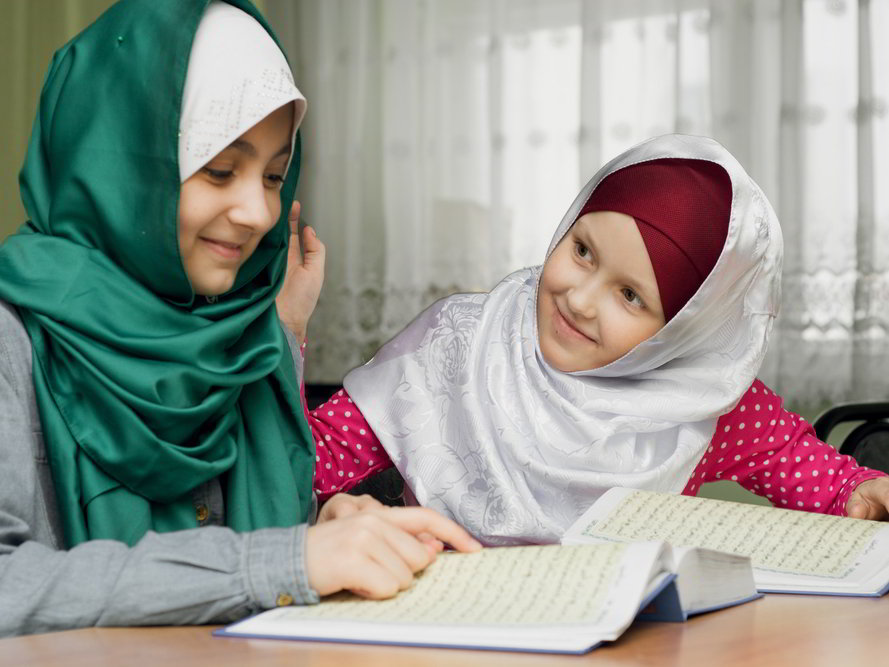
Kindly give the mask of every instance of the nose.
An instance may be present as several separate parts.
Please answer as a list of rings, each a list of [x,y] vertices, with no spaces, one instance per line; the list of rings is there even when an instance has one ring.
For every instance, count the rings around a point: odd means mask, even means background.
[[[601,287],[596,280],[587,280],[580,284],[573,286],[569,291],[567,295],[567,304],[573,315],[579,319],[594,319],[598,314],[601,291]]]
[[[234,224],[247,227],[263,233],[272,228],[277,220],[277,215],[272,206],[273,201],[278,201],[279,194],[277,190],[271,191],[266,188],[261,179],[245,179],[237,190],[233,193],[234,197],[232,205],[229,211],[229,219]]]

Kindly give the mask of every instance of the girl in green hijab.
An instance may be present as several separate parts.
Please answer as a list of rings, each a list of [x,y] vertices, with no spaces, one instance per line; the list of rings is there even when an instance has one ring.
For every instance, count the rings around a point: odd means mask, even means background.
[[[448,520],[425,509],[385,509],[366,499],[339,497],[327,502],[312,528],[314,443],[301,406],[298,344],[320,288],[324,248],[310,230],[302,236],[308,262],[301,266],[288,221],[300,166],[298,126],[306,107],[277,41],[248,0],[123,0],[56,53],[47,76],[20,181],[29,220],[0,249],[0,636],[84,626],[224,622],[273,605],[315,602],[319,596],[347,588],[373,597],[386,597],[409,585],[414,573],[426,566],[444,541],[467,551],[478,547],[464,531]]]

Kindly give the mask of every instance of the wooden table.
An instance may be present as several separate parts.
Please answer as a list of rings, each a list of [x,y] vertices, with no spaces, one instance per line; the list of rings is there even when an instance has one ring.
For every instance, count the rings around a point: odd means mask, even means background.
[[[348,645],[211,637],[211,627],[88,629],[0,640],[0,666],[158,665],[169,667],[180,665],[299,665],[317,667],[397,667],[418,665],[441,666],[570,664],[728,667],[762,665],[797,665],[834,667],[884,665],[889,657],[889,596],[878,599],[773,595],[738,607],[696,617],[683,624],[659,623],[636,623],[618,640],[581,657],[497,652]]]

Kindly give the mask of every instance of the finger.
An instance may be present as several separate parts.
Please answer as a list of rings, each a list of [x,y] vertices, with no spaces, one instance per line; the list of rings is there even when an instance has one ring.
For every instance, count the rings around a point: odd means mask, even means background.
[[[368,510],[385,509],[384,505],[371,496],[366,494],[358,496],[354,496],[340,493],[336,495],[325,503],[321,511],[324,515],[324,520],[336,519],[354,515]]]
[[[358,544],[363,544],[365,540],[370,541],[370,535],[375,536],[383,541],[397,558],[399,562],[404,564],[412,574],[423,569],[434,559],[436,552],[430,549],[415,536],[382,517],[385,515],[371,510],[365,510],[355,521],[356,529],[363,532],[355,538]]]
[[[861,484],[852,495],[853,498],[857,493],[860,498],[867,506],[867,512],[864,518],[875,520],[885,520],[889,514],[889,479],[884,477],[873,479]]]
[[[846,511],[848,517],[862,519],[868,518],[869,508],[867,504],[853,494],[847,504]]]
[[[863,505],[865,509],[863,513],[855,518],[861,518],[871,520],[882,520],[886,515],[885,507],[882,505],[869,499],[864,501]]]
[[[381,534],[387,543],[412,572],[416,573],[428,566],[435,558],[437,551],[408,532],[389,522],[381,521],[382,528]]]
[[[323,265],[326,253],[326,248],[320,240],[312,227],[307,225],[303,230],[300,240],[304,264],[319,264]]]
[[[444,547],[444,543],[427,532],[419,533],[419,534],[415,537],[436,553],[443,551]]]
[[[329,520],[352,514],[357,510],[355,497],[344,493],[336,493],[323,503],[319,512],[318,521],[325,520]]]
[[[879,500],[879,502],[884,503],[889,502],[889,477],[884,476],[873,478],[871,486],[869,485],[872,491],[872,495]]]
[[[362,512],[370,509],[384,509],[385,507],[382,503],[372,496],[368,494],[363,494],[358,496],[354,496],[354,500],[356,501],[358,507]]]
[[[419,568],[413,568],[412,563],[417,561],[415,554],[391,533],[398,532],[397,528],[382,521],[368,522],[375,517],[365,515],[363,526],[356,536],[356,544],[363,555],[371,559],[388,573],[397,583],[399,589],[407,588],[412,582],[414,572]],[[372,588],[372,582],[362,579],[355,582],[356,585],[361,585],[367,588]],[[428,561],[425,553],[425,549],[414,540],[416,548],[423,553],[423,557]],[[412,538],[401,531],[405,537]]]
[[[297,266],[303,263],[302,257],[303,245],[299,232],[299,216],[301,208],[299,202],[294,201],[288,216],[290,231],[290,236],[288,242],[287,267],[289,272],[293,266]]]
[[[359,509],[353,504],[342,503],[336,506],[332,511],[331,518],[336,519],[344,518],[358,513]]]
[[[881,520],[889,516],[889,478],[881,477],[864,481],[851,493],[846,505],[846,515],[855,518],[875,520]]]
[[[427,508],[413,507],[408,508],[400,507],[387,508],[382,516],[387,520],[413,535],[426,533],[460,551],[471,552],[481,549],[482,545],[471,536],[468,532],[453,521],[433,510]]]
[[[875,501],[866,490],[856,489],[850,496],[846,506],[846,514],[850,517],[860,519],[876,520],[881,518],[883,514],[883,509],[880,503]]]
[[[378,563],[373,557],[362,556],[351,570],[350,582],[344,588],[362,597],[373,599],[384,599],[392,597],[403,589],[398,580],[389,570]]]

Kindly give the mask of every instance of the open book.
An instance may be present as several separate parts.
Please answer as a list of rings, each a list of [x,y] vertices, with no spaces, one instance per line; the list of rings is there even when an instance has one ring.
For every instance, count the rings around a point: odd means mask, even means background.
[[[700,547],[750,556],[757,587],[761,592],[774,592],[863,596],[880,596],[889,591],[889,524],[739,503],[618,488],[613,488],[604,494],[565,534],[562,543],[602,543],[644,540],[665,540],[672,544]]]
[[[674,550],[664,542],[613,543],[489,548],[472,554],[444,553],[416,578],[411,588],[388,600],[372,601],[345,592],[326,598],[316,606],[273,609],[217,631],[216,635],[544,652],[585,653],[604,641],[617,639],[637,616],[658,620],[684,620],[687,615],[757,598],[749,558],[697,549]]]

